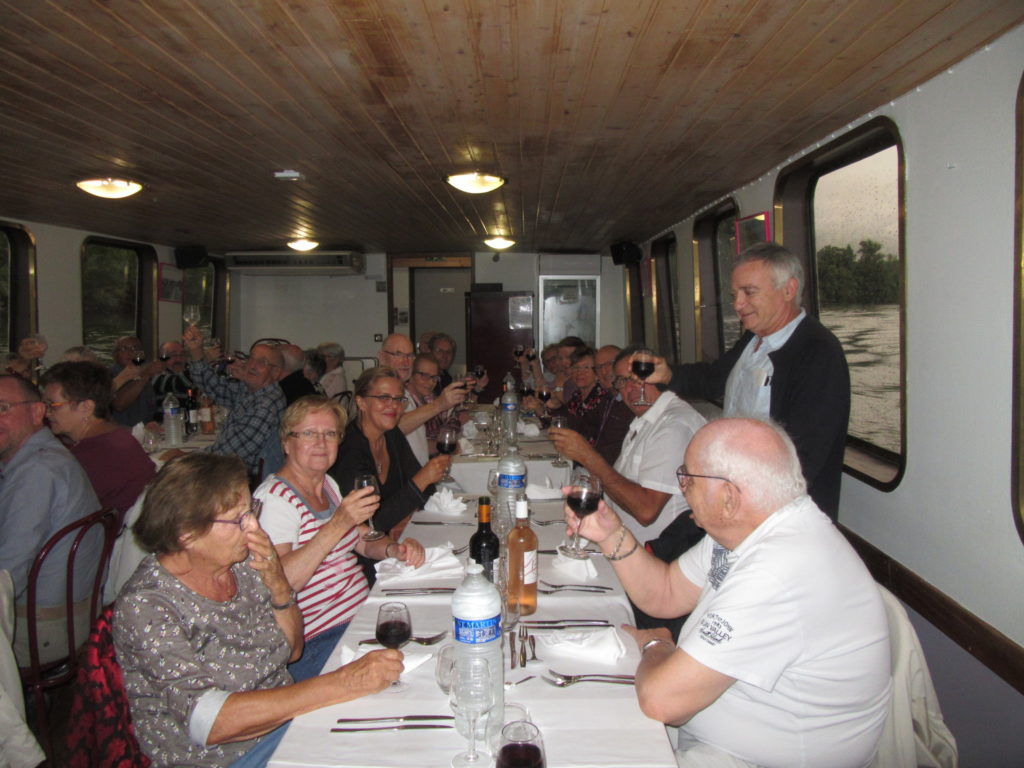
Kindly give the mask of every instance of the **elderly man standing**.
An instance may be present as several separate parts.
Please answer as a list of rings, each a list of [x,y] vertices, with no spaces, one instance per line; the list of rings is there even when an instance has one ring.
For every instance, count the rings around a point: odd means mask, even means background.
[[[159,352],[160,357],[167,357],[164,370],[153,379],[152,387],[159,403],[170,391],[180,400],[188,395],[186,390],[196,388],[187,372],[185,354],[183,345],[178,341],[167,341],[160,345]]]
[[[114,364],[109,370],[114,381],[114,399],[112,404],[115,421],[124,426],[131,427],[140,422],[152,421],[159,407],[150,381],[163,370],[163,364],[157,360],[137,366],[133,360],[146,355],[139,337],[126,337],[117,340],[113,352]]]
[[[52,535],[64,527],[100,509],[100,504],[87,476],[78,462],[45,425],[46,408],[37,387],[18,376],[0,375],[0,542],[0,568],[9,570],[13,581],[18,618],[14,647],[20,666],[29,665],[28,640],[24,609],[29,571],[36,555]],[[76,637],[85,639],[91,618],[88,613],[90,581],[98,563],[103,542],[99,531],[95,530],[78,549],[75,590]],[[50,607],[63,606],[65,599],[65,567],[72,540],[66,539],[50,556],[39,576],[38,605]],[[43,663],[66,655],[66,620],[64,614],[46,619],[45,609],[42,618],[36,620]]]
[[[221,426],[217,440],[204,451],[224,455],[237,455],[245,462],[251,475],[259,476],[259,460],[269,437],[277,430],[281,413],[285,407],[285,397],[277,381],[283,366],[282,355],[276,347],[262,344],[254,345],[247,360],[235,362],[231,370],[232,378],[219,378],[203,355],[203,334],[196,326],[189,326],[184,332],[184,341],[190,357],[189,372],[194,381],[219,404],[230,408],[230,414]],[[182,454],[180,450],[172,450],[161,456],[166,460]]]
[[[649,383],[666,383],[669,389],[681,396],[724,400],[724,415],[770,418],[782,425],[795,443],[812,499],[826,514],[837,520],[844,453],[850,407],[850,376],[841,344],[831,332],[802,309],[803,269],[799,260],[786,249],[773,243],[760,243],[745,250],[734,265],[731,280],[734,308],[745,330],[738,342],[714,363],[693,363],[669,368],[661,359]]]
[[[676,646],[663,630],[628,630],[643,651],[635,683],[641,710],[658,721],[680,725],[681,765],[851,767],[867,765],[874,754],[886,720],[891,693],[888,624],[878,589],[859,557],[809,496],[792,440],[776,426],[750,419],[722,419],[706,425],[691,441],[677,474],[696,521],[709,535],[671,565],[647,554],[607,505],[582,521],[581,534],[600,544],[632,600],[651,613],[663,615],[691,612]],[[567,509],[571,529],[580,521]]]

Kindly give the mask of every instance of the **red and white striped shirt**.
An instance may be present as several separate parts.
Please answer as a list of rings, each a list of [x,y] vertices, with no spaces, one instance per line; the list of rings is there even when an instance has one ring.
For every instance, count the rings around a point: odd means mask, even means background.
[[[306,641],[335,626],[349,621],[367,597],[370,588],[353,551],[359,540],[358,528],[347,531],[315,570],[305,587],[297,592],[297,599],[304,621],[304,634]],[[275,475],[271,475],[252,495],[264,501],[260,524],[275,545],[288,543],[297,549],[313,538],[329,518],[320,520],[315,517],[300,497],[290,486]],[[341,498],[338,486],[332,478],[324,477],[324,492],[337,507]]]

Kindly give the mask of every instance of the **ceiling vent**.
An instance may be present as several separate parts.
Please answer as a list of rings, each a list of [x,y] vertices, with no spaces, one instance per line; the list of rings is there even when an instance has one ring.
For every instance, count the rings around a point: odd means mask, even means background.
[[[256,275],[362,275],[365,270],[365,257],[363,253],[352,251],[321,251],[314,253],[297,253],[293,251],[237,251],[225,253],[225,264],[228,269],[241,274]]]

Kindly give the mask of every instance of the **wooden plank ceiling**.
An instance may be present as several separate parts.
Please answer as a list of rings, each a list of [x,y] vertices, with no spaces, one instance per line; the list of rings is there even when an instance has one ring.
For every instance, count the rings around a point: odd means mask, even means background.
[[[279,248],[294,235],[310,235],[326,246],[395,252],[480,250],[486,233],[503,233],[518,241],[515,250],[598,250],[619,239],[646,239],[780,163],[788,156],[929,78],[1024,20],[1021,0],[220,0],[0,0],[0,177],[0,218],[60,224],[123,238],[170,245],[202,244],[214,251]],[[73,187],[76,178],[124,174],[147,185],[140,195],[116,202],[93,199]],[[468,196],[443,184],[445,174],[477,168],[508,177],[508,185],[488,195]],[[306,180],[280,183],[271,176],[280,169],[298,169]]]

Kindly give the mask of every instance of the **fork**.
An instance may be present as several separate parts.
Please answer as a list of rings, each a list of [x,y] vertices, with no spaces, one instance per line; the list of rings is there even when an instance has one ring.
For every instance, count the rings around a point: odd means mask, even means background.
[[[436,644],[445,638],[447,634],[447,629],[435,635],[424,637],[411,637],[410,641],[424,646],[428,646]],[[381,645],[375,638],[364,639],[359,641],[358,645]]]
[[[470,548],[468,543],[461,547],[456,548],[452,550],[452,554],[457,555],[461,554],[465,552]]]
[[[570,679],[556,678],[551,678],[542,674],[542,679],[549,684],[561,688],[566,687],[583,682],[591,682],[615,684],[626,685],[634,685],[634,678],[624,679],[619,679],[611,676],[593,675],[578,675],[574,676]]]
[[[585,584],[554,584],[541,579],[539,582],[547,587],[555,589],[564,588],[582,588],[593,589],[603,591],[612,591],[613,588],[608,586]]]
[[[565,524],[564,519],[546,520],[540,520],[534,519],[532,522],[537,525],[542,526],[552,525],[559,524]]]
[[[538,588],[537,591],[542,594],[556,594],[562,592],[579,592],[604,595],[609,594],[606,588],[599,588],[595,586],[563,586],[555,588]]]

